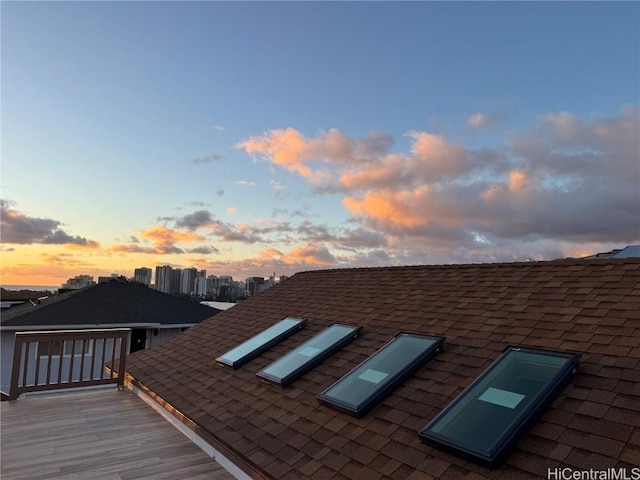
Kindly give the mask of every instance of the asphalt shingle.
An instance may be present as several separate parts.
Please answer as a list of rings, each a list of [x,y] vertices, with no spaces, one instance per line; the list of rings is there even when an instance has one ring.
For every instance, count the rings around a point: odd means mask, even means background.
[[[640,450],[640,259],[605,259],[475,265],[457,265],[329,270],[302,273],[206,321],[177,337],[149,350],[136,353],[127,361],[130,376],[193,420],[217,443],[229,448],[265,478],[464,478],[475,479],[532,478],[546,475],[549,467],[589,468],[632,466]],[[510,344],[581,353],[581,370],[498,468],[492,470],[420,442],[416,433],[483,371]],[[446,336],[445,349],[360,420],[318,404],[317,395],[402,331]],[[256,372],[334,322],[363,326],[363,335],[283,390],[259,381]],[[305,328],[235,371],[216,364],[215,358],[288,315],[306,320]]]

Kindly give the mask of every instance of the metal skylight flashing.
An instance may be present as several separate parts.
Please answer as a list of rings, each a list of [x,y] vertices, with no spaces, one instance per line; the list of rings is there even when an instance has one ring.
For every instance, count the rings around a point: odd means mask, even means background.
[[[288,317],[271,326],[215,359],[219,363],[236,369],[245,364],[278,343],[304,327],[305,321],[299,319]]]
[[[261,379],[280,386],[284,388],[308,371],[329,357],[359,336],[362,327],[338,324],[333,324],[266,367],[256,374]]]
[[[479,461],[491,467],[496,467],[574,376],[578,369],[579,355],[575,354],[522,347],[509,346],[504,349],[502,355],[495,361],[469,386],[419,432],[421,438],[460,455]]]
[[[367,359],[317,396],[320,403],[360,418],[364,415],[438,353],[442,349],[444,342],[444,337],[434,337],[405,333],[401,333]]]

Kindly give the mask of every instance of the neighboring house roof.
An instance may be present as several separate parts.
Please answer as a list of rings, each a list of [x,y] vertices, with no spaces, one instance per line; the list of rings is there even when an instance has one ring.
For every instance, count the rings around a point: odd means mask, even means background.
[[[625,258],[640,257],[640,245],[632,245],[619,249],[615,249],[611,251],[588,256],[581,259],[614,258]]]
[[[200,303],[207,306],[215,308],[219,310],[226,310],[236,305],[238,303],[232,302],[228,302],[208,301],[201,301]]]
[[[220,311],[203,305],[197,302],[163,293],[139,284],[116,282],[105,282],[91,287],[58,295],[47,299],[35,305],[29,302],[12,308],[2,314],[0,325],[3,329],[10,329],[32,327],[76,327],[121,325],[150,325],[158,327],[169,326],[194,325]]]
[[[621,258],[640,257],[640,245],[634,245],[632,246],[628,246],[623,249],[620,251],[614,254],[613,258]]]
[[[258,478],[297,479],[409,479],[448,478],[487,479],[547,478],[548,470],[560,467],[579,469],[633,468],[640,462],[640,259],[610,259],[496,264],[429,266],[331,270],[301,273],[170,340],[153,349],[133,354],[127,361],[127,371],[136,383],[185,417],[211,443]],[[581,369],[500,466],[493,470],[443,451],[419,439],[418,432],[482,373],[509,344],[581,353]],[[445,349],[360,420],[318,403],[316,396],[401,332],[446,336]],[[363,326],[363,334],[285,389],[259,381],[257,372],[334,322]],[[236,370],[216,364],[215,358],[287,316],[306,320],[306,327]]]

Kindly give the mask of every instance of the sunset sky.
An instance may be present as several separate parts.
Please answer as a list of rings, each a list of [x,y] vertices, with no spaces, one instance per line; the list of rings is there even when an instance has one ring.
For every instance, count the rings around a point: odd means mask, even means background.
[[[291,274],[317,268],[537,260],[592,254],[640,242],[640,25],[639,2],[396,3],[216,2],[1,2],[1,130],[2,284],[58,285],[76,274],[132,276],[134,267],[164,265],[205,268],[209,274],[244,277]]]

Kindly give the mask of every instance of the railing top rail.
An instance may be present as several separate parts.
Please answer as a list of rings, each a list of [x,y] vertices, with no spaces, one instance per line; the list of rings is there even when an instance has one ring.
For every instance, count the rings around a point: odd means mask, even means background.
[[[99,336],[105,334],[123,334],[128,333],[132,330],[129,328],[116,328],[112,329],[90,329],[68,330],[58,330],[36,331],[24,331],[15,333],[16,337],[20,337],[57,335],[61,334],[70,335]]]

